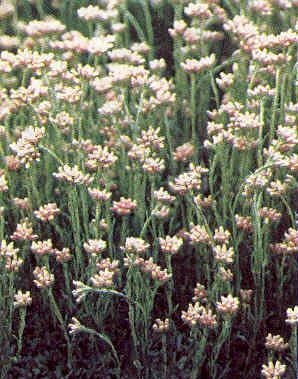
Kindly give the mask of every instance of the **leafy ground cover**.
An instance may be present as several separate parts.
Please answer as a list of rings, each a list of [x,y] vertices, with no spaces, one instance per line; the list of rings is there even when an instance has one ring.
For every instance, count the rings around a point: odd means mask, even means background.
[[[0,368],[1,378],[142,378],[146,379],[297,378],[297,304],[298,198],[297,185],[298,99],[297,82],[298,0],[198,0],[20,1],[2,0],[0,4],[0,121]]]

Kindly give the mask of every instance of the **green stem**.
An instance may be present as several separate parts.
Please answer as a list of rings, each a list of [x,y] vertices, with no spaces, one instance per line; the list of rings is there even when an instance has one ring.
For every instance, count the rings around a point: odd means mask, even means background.
[[[168,378],[167,373],[167,337],[165,333],[163,333],[162,336],[162,347],[163,365],[163,378],[166,379]]]
[[[69,200],[68,204],[70,215],[71,223],[73,234],[75,249],[75,263],[74,261],[76,278],[77,280],[83,272],[83,260],[81,248],[81,232],[79,215],[78,204],[78,198],[75,186],[70,191],[69,196]]]
[[[210,75],[211,85],[215,98],[216,105],[217,109],[219,108],[220,104],[220,100],[218,88],[217,88],[215,80],[213,75],[211,71],[210,70]]]
[[[196,144],[197,139],[196,126],[196,76],[195,74],[191,74],[191,94],[190,92],[191,98],[191,124],[192,134],[191,132],[192,138],[192,142]]]
[[[26,307],[20,307],[19,311],[20,319],[19,327],[18,331],[17,350],[17,355],[18,357],[21,353],[23,342],[23,335],[26,323]]]
[[[68,335],[66,326],[65,325],[62,315],[54,297],[52,290],[52,288],[49,288],[47,292],[48,292],[48,296],[50,301],[50,305],[55,316],[59,322],[63,332],[67,345],[67,362],[69,367],[71,367],[72,357],[72,353],[71,342]]]
[[[198,379],[203,361],[204,359],[204,353],[206,346],[207,342],[208,330],[205,328],[199,337],[197,329],[194,334],[195,344],[195,349],[193,363],[193,367],[190,375],[190,379]]]
[[[168,311],[169,317],[171,317],[173,312],[173,303],[172,296],[174,289],[174,283],[173,278],[171,275],[171,279],[168,282],[166,287],[166,291],[168,306]],[[166,264],[168,272],[172,275],[173,274],[171,259],[171,254],[166,254]]]
[[[70,284],[69,267],[68,269],[67,263],[63,263],[63,271],[65,283],[67,294],[67,298],[68,306],[69,310],[72,310],[72,290]]]
[[[281,78],[281,68],[278,68],[276,72],[276,80],[275,78],[276,90],[272,108],[272,114],[270,126],[269,139],[269,146],[270,146],[275,134],[275,129],[278,110],[278,106],[280,94]]]
[[[39,145],[39,147],[42,151],[43,150],[53,157],[59,164],[60,165],[61,165],[62,167],[63,163],[59,158],[52,150],[45,146],[41,145]]]
[[[257,155],[258,167],[261,167],[263,164],[262,149],[263,151],[263,130],[264,120],[265,106],[264,101],[262,101],[260,109],[260,123],[261,121],[260,127],[258,133],[258,150]]]
[[[298,342],[297,337],[297,324],[296,324],[292,326],[292,330],[290,342],[292,357],[294,368],[295,373],[297,374],[298,370],[298,359],[297,342]]]
[[[123,8],[122,12],[123,10],[124,19],[130,23],[135,29],[137,34],[140,41],[145,41],[146,39],[145,35],[140,25],[136,19],[131,12],[130,12],[126,9],[125,11]]]
[[[98,332],[92,329],[81,325],[81,331],[89,334],[94,335],[100,338],[101,339],[110,347],[117,365],[117,378],[121,379],[120,378],[120,362],[117,351],[116,350],[112,342],[108,336],[104,334]]]
[[[146,30],[148,43],[150,47],[150,50],[148,54],[149,60],[152,60],[154,57],[154,36],[152,23],[152,19],[150,9],[150,2],[147,0],[142,0],[141,3],[142,8],[143,8],[145,19]]]

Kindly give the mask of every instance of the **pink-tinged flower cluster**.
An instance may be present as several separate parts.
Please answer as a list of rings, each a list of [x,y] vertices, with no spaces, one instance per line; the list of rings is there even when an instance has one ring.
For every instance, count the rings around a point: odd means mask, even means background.
[[[139,267],[142,272],[147,273],[149,274],[152,279],[157,281],[161,283],[162,284],[168,281],[172,276],[172,275],[168,273],[167,269],[163,269],[158,265],[154,262],[152,257],[147,260],[140,257],[135,257],[131,256],[127,258],[124,258],[124,263],[125,267],[129,267],[134,266]]]
[[[20,163],[24,164],[26,168],[30,167],[32,161],[39,160],[40,154],[38,148],[38,144],[42,138],[45,134],[45,128],[35,128],[31,126],[24,130],[21,134],[21,136],[16,143],[10,144],[10,149],[14,152]]]
[[[60,166],[58,169],[58,173],[53,173],[53,176],[57,178],[59,180],[68,182],[72,184],[81,184],[88,185],[93,181],[93,177],[89,174],[83,174],[79,169],[77,165],[76,165],[72,167],[68,165],[63,165],[65,166]]]
[[[61,212],[56,203],[49,203],[42,206],[38,209],[40,210],[34,211],[34,215],[39,219],[44,222],[50,221],[54,219],[55,216]]]
[[[130,198],[127,199],[123,197],[121,197],[119,201],[113,201],[113,205],[111,208],[111,210],[115,213],[120,216],[125,216],[131,214],[133,210],[137,207],[137,203],[135,200],[131,200]]]

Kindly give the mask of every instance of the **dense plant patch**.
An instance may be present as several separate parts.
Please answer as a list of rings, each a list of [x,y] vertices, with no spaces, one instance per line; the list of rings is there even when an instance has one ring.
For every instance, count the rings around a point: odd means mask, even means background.
[[[298,0],[110,0],[92,1],[76,0],[26,1],[2,0],[0,4],[0,276],[0,378],[129,378],[210,379],[297,378],[297,302],[298,202],[297,180],[298,164],[298,95],[297,84]]]

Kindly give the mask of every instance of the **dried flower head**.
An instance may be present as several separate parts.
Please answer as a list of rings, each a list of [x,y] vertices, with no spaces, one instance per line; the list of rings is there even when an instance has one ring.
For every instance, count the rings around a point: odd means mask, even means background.
[[[149,62],[149,66],[152,72],[153,71],[161,71],[165,69],[166,67],[166,63],[164,59],[162,58],[160,59],[156,59]]]
[[[298,306],[293,307],[295,308],[288,308],[287,311],[287,316],[286,323],[292,326],[294,326],[298,324]]]
[[[173,28],[169,28],[169,30],[168,30],[171,37],[174,38],[178,36],[178,35],[182,36],[185,31],[187,27],[187,25],[185,21],[183,20],[175,20],[173,24]]]
[[[170,213],[170,207],[166,205],[157,205],[152,211],[152,215],[156,217],[161,220],[164,220],[168,218]]]
[[[114,285],[113,278],[114,280],[115,272],[110,270],[107,268],[103,269],[105,270],[100,270],[98,273],[98,274],[93,275],[90,279],[90,281],[94,287],[99,288],[112,288]]]
[[[277,352],[281,352],[287,349],[289,345],[289,344],[284,342],[284,338],[279,335],[273,335],[270,333],[266,336],[266,340],[265,345],[267,349],[272,350]]]
[[[177,147],[174,152],[173,154],[174,158],[175,161],[179,162],[185,162],[187,161],[193,156],[195,149],[194,145],[190,142],[187,142],[182,145]]]
[[[220,77],[216,79],[216,83],[217,83],[220,89],[225,90],[232,86],[234,82],[234,74],[229,73],[227,74],[223,72],[221,72],[220,75]]]
[[[271,361],[270,360],[268,365],[263,364],[262,367],[261,374],[267,379],[279,379],[282,377],[286,370],[286,365],[282,365],[280,361],[278,360],[274,363]]]
[[[5,174],[4,173],[0,171],[0,193],[3,192],[9,191],[8,190],[8,183],[5,177]]]
[[[188,16],[190,17],[194,17],[198,18],[203,21],[204,20],[210,18],[212,15],[210,8],[209,10],[209,5],[207,1],[207,3],[203,3],[199,2],[199,3],[190,2],[184,9],[184,13]]]
[[[248,305],[251,301],[253,293],[253,290],[251,289],[240,289],[240,295],[241,299],[244,304],[244,305]]]
[[[85,242],[83,246],[86,252],[90,254],[95,257],[99,254],[100,254],[106,249],[107,245],[106,241],[105,241],[101,239],[90,239],[86,242]]]
[[[30,291],[23,292],[20,290],[18,290],[16,294],[14,296],[14,308],[25,307],[31,305],[32,301]]]
[[[35,20],[31,21],[22,28],[22,31],[26,34],[31,37],[38,38],[46,35],[62,33],[65,29],[65,27],[60,21],[55,19],[51,17],[50,17],[43,20]]]
[[[237,214],[235,216],[235,220],[237,228],[244,231],[251,232],[253,228],[252,223],[252,218],[249,216],[241,216]]]
[[[234,251],[234,250],[232,247],[228,248],[227,245],[223,244],[221,245],[217,245],[213,247],[213,249],[215,261],[222,263],[229,264],[233,263]]]
[[[68,182],[72,184],[83,184],[88,185],[93,181],[93,177],[92,177],[88,174],[84,175],[79,169],[78,166],[71,167],[68,165],[64,165],[62,168],[61,165],[58,169],[58,173],[53,173],[53,176],[57,178],[59,180]]]
[[[111,198],[112,194],[111,192],[106,190],[106,189],[101,190],[96,188],[88,188],[88,192],[93,200],[98,201],[106,202],[107,201]]]
[[[186,61],[181,63],[181,65],[182,69],[188,73],[199,73],[203,71],[204,70],[211,68],[214,64],[216,60],[216,58],[214,54],[209,55],[211,56],[204,57],[199,60],[191,59],[186,59]]]
[[[193,200],[194,202],[197,207],[201,208],[210,208],[215,202],[212,197],[211,195],[205,196],[207,197],[203,197],[201,196],[203,195],[199,194],[195,196],[194,195]]]
[[[273,208],[263,207],[259,209],[260,218],[264,219],[265,223],[274,222],[275,222],[279,221],[282,215],[282,214],[275,209]]]
[[[31,245],[31,251],[35,254],[41,256],[53,253],[54,249],[53,250],[52,240],[50,239],[42,241],[33,241]]]
[[[34,215],[39,219],[42,221],[46,222],[47,221],[53,220],[56,215],[60,213],[60,209],[58,208],[56,203],[49,203],[42,206],[40,207],[38,211],[34,211]]]
[[[55,117],[50,117],[50,121],[56,125],[60,129],[63,134],[68,134],[70,127],[72,127],[74,123],[74,118],[68,113],[64,111],[57,113]]]
[[[157,157],[148,157],[146,158],[145,158],[143,163],[142,166],[143,170],[149,174],[160,173],[165,169],[165,160]]]
[[[205,287],[205,286],[200,283],[197,283],[195,288],[194,290],[194,294],[193,299],[192,297],[193,302],[203,302],[207,301],[208,292],[207,291]]]
[[[70,331],[68,332],[72,335],[74,335],[80,332],[82,329],[81,323],[74,317],[73,316],[71,320],[72,322],[68,324],[68,327]]]
[[[37,235],[33,234],[33,230],[32,225],[29,221],[25,219],[25,220],[18,224],[17,225],[15,232],[11,235],[11,239],[14,240],[20,240],[22,241],[29,240],[29,241],[37,239],[38,237]]]
[[[147,260],[140,257],[135,257],[129,256],[131,257],[124,258],[124,265],[125,267],[129,267],[134,266],[139,267],[142,272],[150,274],[151,278],[159,282],[162,284],[169,280],[170,279],[172,275],[168,273],[167,269],[162,270],[162,268],[154,262],[152,257]]]
[[[179,237],[175,236],[171,237],[172,236],[167,236],[164,238],[159,238],[159,242],[161,250],[164,253],[171,254],[175,255],[174,254],[178,253],[179,250],[183,244],[183,239]]]
[[[34,269],[33,274],[34,278],[35,278],[34,282],[37,287],[42,289],[50,286],[54,283],[54,275],[50,273],[46,267],[45,266],[41,267],[38,267],[38,266]]]
[[[15,8],[13,4],[13,3],[9,2],[11,1],[3,0],[5,1],[1,1],[0,8],[0,18],[1,20],[9,16],[15,12]]]
[[[77,303],[80,303],[87,295],[91,288],[92,287],[89,287],[82,282],[80,281],[73,281],[75,288],[72,292],[73,295],[76,300]]]
[[[94,170],[101,169],[105,169],[109,168],[116,162],[118,158],[114,153],[109,151],[109,149],[105,146],[103,147],[99,145],[98,146],[94,146],[92,150],[88,155],[87,160],[85,164],[87,168]]]
[[[5,157],[5,162],[8,170],[11,171],[16,171],[20,168],[21,164],[21,163],[20,159],[16,156],[12,155],[9,155]]]
[[[19,249],[14,247],[14,243],[12,242],[11,242],[7,244],[6,240],[2,240],[0,246],[0,256],[7,257],[11,257],[16,256],[19,251]]]
[[[216,303],[218,311],[224,315],[232,316],[238,311],[239,305],[239,299],[237,298],[232,297],[231,293],[227,296],[221,296],[221,301]]]
[[[165,187],[160,187],[159,190],[155,190],[153,193],[153,197],[159,202],[169,204],[173,203],[175,200],[175,196],[170,195],[170,193],[163,188]]]
[[[218,270],[219,275],[222,280],[226,282],[231,282],[233,279],[233,275],[232,271],[228,268],[226,268],[222,266],[220,266]]]
[[[152,150],[160,151],[164,146],[164,142],[165,138],[164,137],[159,135],[160,131],[160,128],[155,128],[151,126],[146,130],[142,130],[141,133],[141,137],[137,139],[138,146],[139,145],[141,145]]]
[[[98,260],[96,264],[96,268],[100,271],[107,269],[110,271],[114,272],[114,274],[118,274],[120,272],[119,267],[119,261],[117,260],[113,260],[112,262],[110,258],[103,258],[105,259]]]
[[[150,246],[151,245],[141,238],[133,237],[127,237],[125,243],[125,245],[120,249],[127,253],[140,254],[144,254],[146,251]]]
[[[18,208],[24,210],[29,210],[30,208],[30,203],[28,197],[22,198],[15,197],[13,200],[14,205]]]
[[[169,329],[169,320],[168,318],[164,319],[166,320],[156,319],[152,327],[155,332],[160,333],[164,333],[168,331]]]
[[[191,225],[191,227],[189,233],[186,233],[187,236],[189,240],[192,245],[197,245],[195,244],[201,243],[210,244],[211,242],[211,238],[206,230],[205,226],[197,225]]]
[[[5,267],[8,272],[14,272],[14,273],[18,272],[20,268],[24,262],[23,259],[20,258],[16,255],[12,256],[6,256],[5,263]]]
[[[63,248],[62,250],[54,249],[54,251],[55,257],[57,262],[61,263],[65,263],[71,260],[72,258],[72,256],[69,248]]]
[[[182,311],[182,315],[181,316],[182,320],[186,323],[191,327],[195,326],[195,325],[199,324],[204,327],[214,328],[217,324],[216,315],[212,313],[212,309],[208,309],[203,306],[198,302],[197,302],[193,305],[194,304],[189,304],[187,311]]]
[[[214,235],[213,237],[216,242],[223,244],[227,244],[229,240],[231,235],[229,231],[224,229],[221,225],[218,229],[215,229]]]
[[[21,137],[14,143],[10,144],[11,149],[22,164],[24,164],[26,168],[30,167],[31,162],[35,160],[39,160],[40,154],[37,147],[38,144],[46,132],[44,128],[35,128],[31,126],[25,130],[21,133]]]
[[[135,200],[131,200],[130,198],[127,199],[121,196],[120,201],[113,201],[113,207],[110,209],[114,212],[120,216],[123,216],[131,214],[132,211],[136,208],[137,204],[137,203]]]
[[[181,173],[178,177],[174,178],[174,182],[169,182],[169,186],[171,190],[175,193],[178,193],[179,195],[183,195],[188,192],[194,190],[199,190],[201,185],[201,175],[197,175],[196,173],[190,172]]]
[[[161,267],[154,263],[152,258],[149,258],[149,260],[144,260],[142,266],[141,264],[141,269],[142,271],[150,274],[153,280],[157,280],[158,282],[163,283],[167,281],[171,278],[172,275],[168,273],[167,269],[162,270]]]
[[[270,244],[270,248],[273,253],[278,254],[285,254],[289,255],[294,254],[298,252],[298,231],[293,228],[289,228],[285,233],[284,235],[284,239],[282,242],[278,243]]]

